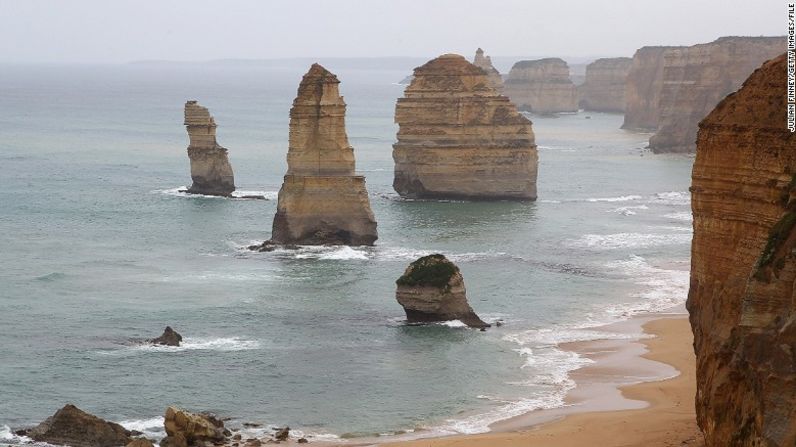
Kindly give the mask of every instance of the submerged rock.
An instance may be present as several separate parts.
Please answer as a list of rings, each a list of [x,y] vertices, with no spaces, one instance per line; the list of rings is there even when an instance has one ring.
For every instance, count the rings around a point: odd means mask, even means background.
[[[396,299],[406,312],[408,323],[422,323],[458,320],[471,327],[478,328],[486,328],[491,326],[478,317],[468,303],[463,278],[457,266],[440,253],[422,257],[410,264],[404,273],[397,281]]]
[[[225,430],[223,422],[212,414],[204,413],[194,413],[174,407],[168,407],[165,413],[164,427],[167,435],[160,443],[161,447],[185,447],[189,446],[200,445],[207,442],[212,443],[224,441],[229,432]]]
[[[694,336],[697,384],[696,413],[708,447],[741,446],[796,446],[796,260],[796,133],[789,132],[786,121],[786,58],[784,54],[766,63],[749,77],[740,90],[724,99],[700,124],[691,190],[694,225],[690,287],[687,304]]]
[[[183,337],[169,326],[167,326],[164,331],[162,335],[154,339],[150,340],[150,343],[159,345],[174,346],[180,346]]]
[[[355,174],[354,152],[348,141],[345,128],[345,117],[346,105],[338,90],[339,79],[319,64],[313,64],[300,83],[297,96],[290,111],[290,130],[288,156],[288,169],[278,196],[277,212],[273,222],[271,244],[330,245],[373,245],[377,237],[377,225],[370,205],[364,177]]]
[[[52,416],[37,426],[26,432],[27,436],[38,442],[46,442],[51,444],[68,445],[74,447],[113,447],[125,445],[132,441],[131,433],[119,424],[109,422],[81,410],[71,404],[67,404]]]
[[[577,100],[577,89],[570,77],[570,72],[568,64],[560,58],[544,58],[546,59],[520,61],[514,64],[509,73],[508,78],[504,84],[504,92],[520,110],[541,114],[550,114],[564,112],[574,112],[578,111]]]
[[[399,127],[397,141],[393,146],[393,157],[395,164],[393,187],[401,197],[430,199],[535,200],[538,157],[531,122],[519,113],[514,105],[494,88],[485,72],[459,55],[446,54],[432,60],[414,70],[414,79],[396,103],[395,120]]]
[[[187,190],[188,193],[197,194],[223,196],[230,196],[235,189],[233,172],[229,162],[226,148],[220,146],[216,140],[216,124],[208,109],[199,105],[196,100],[186,101],[184,115],[190,141],[187,149],[191,164],[191,175],[193,182],[192,186]]]

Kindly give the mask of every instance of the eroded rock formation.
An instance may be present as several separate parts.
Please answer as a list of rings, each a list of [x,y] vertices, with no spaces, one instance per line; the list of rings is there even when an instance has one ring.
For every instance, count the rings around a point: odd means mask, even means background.
[[[499,92],[501,92],[503,88],[503,82],[502,77],[498,70],[493,65],[490,57],[484,55],[484,51],[480,48],[478,48],[474,56],[473,64],[482,69],[487,73],[491,86]]]
[[[223,422],[211,414],[206,414],[194,413],[174,407],[168,407],[165,413],[164,427],[167,435],[160,443],[161,447],[185,447],[199,445],[203,445],[206,443],[221,443],[226,439],[228,432],[225,430]]]
[[[547,58],[546,59],[519,61],[513,65],[504,84],[504,92],[520,110],[541,114],[548,114],[564,112],[574,112],[578,111],[577,100],[577,89],[571,80],[568,64],[560,58]]]
[[[150,343],[159,345],[172,346],[179,347],[183,337],[169,326],[167,326],[164,331],[162,335],[154,339],[150,340]]]
[[[727,97],[700,123],[691,191],[694,225],[690,290],[687,305],[695,338],[694,344],[697,360],[697,417],[709,447],[740,446],[796,446],[796,255],[796,135],[786,128],[786,60],[784,54],[754,72],[739,91]]]
[[[632,58],[619,57],[617,58],[602,58],[590,63],[586,68],[585,82],[578,89],[578,106],[585,110],[619,113],[625,112],[625,96],[626,80],[632,62]]]
[[[520,114],[508,98],[499,94],[491,84],[485,72],[458,55],[446,54],[430,61],[414,70],[414,79],[397,102],[395,120],[399,128],[393,152],[395,163],[394,189],[403,197],[448,199],[452,198],[532,200],[536,198],[537,154],[531,122]]]
[[[191,166],[191,175],[193,183],[187,192],[197,194],[224,196],[229,196],[235,189],[233,172],[228,159],[227,149],[220,146],[216,140],[216,123],[206,108],[201,106],[195,101],[187,101],[185,105],[185,123],[190,140],[188,150]]]
[[[42,423],[28,431],[25,435],[36,441],[75,447],[114,447],[126,445],[133,440],[130,432],[118,424],[106,421],[83,411],[71,404],[67,404]]]
[[[397,281],[396,299],[406,312],[408,323],[422,323],[458,320],[471,327],[480,328],[491,327],[478,317],[468,303],[463,278],[458,267],[441,254],[435,254],[422,257],[410,264],[404,273]]]
[[[651,46],[638,49],[634,54],[626,80],[625,95],[625,114],[622,128],[630,130],[653,131],[657,129],[660,121],[660,96],[663,83],[664,55],[669,50],[681,47],[665,46]]]
[[[664,66],[662,86],[660,97],[660,122],[656,133],[650,138],[649,145],[654,152],[694,152],[699,121],[705,117],[722,98],[739,88],[744,80],[763,62],[785,51],[785,37],[722,37],[711,43],[695,45],[690,47],[669,49],[664,55]]]
[[[277,212],[273,224],[271,244],[339,245],[372,245],[377,238],[376,222],[370,205],[364,177],[355,174],[354,152],[348,141],[345,128],[345,115],[346,105],[338,90],[339,81],[336,76],[318,64],[313,64],[300,83],[297,96],[290,111],[290,127],[288,156],[288,170],[278,196]]]

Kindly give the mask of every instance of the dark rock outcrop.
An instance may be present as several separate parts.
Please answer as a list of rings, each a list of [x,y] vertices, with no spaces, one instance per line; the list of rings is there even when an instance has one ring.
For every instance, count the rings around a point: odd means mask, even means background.
[[[194,184],[186,191],[193,194],[225,196],[230,196],[235,189],[233,172],[228,159],[227,149],[220,146],[216,140],[216,124],[208,109],[197,104],[196,100],[186,102],[184,111],[185,121],[190,142],[187,150],[191,164],[191,176]]]
[[[67,404],[42,423],[28,431],[26,435],[36,441],[75,447],[114,447],[126,445],[133,440],[130,432],[118,424],[104,420],[81,410],[71,404]]]
[[[288,427],[284,427],[276,430],[274,434],[274,439],[278,441],[285,441],[289,438],[290,428]]]
[[[625,112],[625,92],[627,76],[632,62],[631,58],[620,57],[616,58],[600,58],[586,66],[585,82],[578,87],[578,106],[584,110],[617,113]]]
[[[168,407],[165,413],[164,427],[167,435],[160,443],[160,447],[181,447],[198,446],[208,443],[216,443],[223,442],[226,438],[228,432],[225,430],[223,422],[212,414],[204,413],[193,413],[174,407]]]
[[[708,447],[743,446],[796,446],[796,278],[796,134],[789,132],[786,125],[786,59],[783,55],[766,63],[751,75],[738,92],[728,96],[700,123],[691,191],[694,222],[690,289],[687,304],[694,333],[697,379],[696,413]]]
[[[478,317],[468,303],[463,278],[458,267],[440,253],[422,257],[410,264],[404,273],[397,281],[396,300],[405,309],[408,323],[422,323],[458,320],[471,327],[478,328],[486,328],[491,326]]]
[[[397,141],[393,146],[393,157],[395,164],[393,187],[403,198],[450,199],[461,198],[483,200],[503,199],[524,200],[536,200],[536,184],[538,157],[531,122],[519,113],[513,104],[493,87],[485,71],[458,55],[447,53],[415,69],[413,80],[396,104],[395,120],[399,125]]]
[[[541,114],[550,114],[564,112],[574,112],[578,111],[577,98],[577,89],[570,77],[569,67],[565,61],[559,58],[547,58],[545,59],[519,61],[513,65],[504,84],[504,93],[521,110]]]
[[[154,339],[150,340],[150,343],[159,345],[174,346],[180,346],[183,337],[169,326],[167,326],[164,331],[162,335]]]
[[[377,237],[377,225],[370,205],[364,177],[355,174],[354,152],[348,141],[345,128],[345,117],[346,105],[338,90],[339,79],[319,64],[313,64],[300,83],[297,96],[290,111],[290,126],[288,159],[288,170],[278,196],[277,212],[274,218],[270,244],[333,245],[373,245]]]

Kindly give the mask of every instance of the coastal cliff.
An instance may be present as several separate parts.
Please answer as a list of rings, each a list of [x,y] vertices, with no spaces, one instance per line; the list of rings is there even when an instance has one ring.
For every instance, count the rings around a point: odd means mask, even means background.
[[[289,151],[287,156],[288,170],[278,196],[277,212],[274,219],[271,243],[278,244],[331,245],[372,245],[377,238],[376,222],[370,205],[364,177],[355,174],[354,152],[348,141],[345,128],[345,115],[346,105],[339,93],[337,77],[319,64],[313,64],[300,83],[297,96],[290,111]]]
[[[559,58],[545,58],[547,59],[519,61],[512,67],[504,84],[504,92],[520,110],[541,114],[547,114],[563,112],[574,112],[578,111],[577,100],[577,89],[570,78],[569,68],[566,62]]]
[[[484,70],[487,74],[492,87],[495,88],[498,92],[502,92],[503,86],[503,82],[501,74],[499,72],[493,65],[490,57],[484,55],[484,49],[478,48],[474,57],[473,64]]]
[[[625,111],[625,93],[626,81],[631,65],[632,59],[624,57],[606,58],[598,59],[587,66],[584,83],[578,87],[578,106],[584,110],[620,113]]]
[[[785,37],[722,37],[713,42],[689,47],[668,49],[664,54],[664,65],[659,107],[660,111],[660,119],[656,133],[650,138],[649,145],[653,152],[694,152],[695,144],[699,121],[707,115],[720,100],[740,87],[742,82],[759,66],[765,61],[785,51]]]
[[[634,54],[626,80],[625,95],[625,114],[622,129],[652,131],[658,128],[660,117],[660,98],[663,82],[664,58],[666,51],[680,47],[666,46],[651,46],[638,49]]]
[[[191,166],[191,175],[193,182],[187,193],[223,196],[229,196],[235,189],[233,172],[228,159],[227,149],[220,146],[216,140],[216,123],[207,108],[201,106],[195,101],[187,101],[184,110],[185,123],[189,137],[189,146],[187,150]]]
[[[395,163],[394,189],[403,197],[416,198],[454,198],[534,200],[536,196],[536,184],[538,157],[531,122],[520,114],[508,98],[499,94],[488,79],[485,72],[458,55],[445,54],[414,70],[414,79],[396,103],[395,120],[399,128],[393,152]]]
[[[709,446],[792,446],[796,444],[796,300],[796,258],[793,251],[796,246],[796,136],[786,128],[786,59],[783,55],[766,63],[751,75],[740,90],[725,99],[700,123],[691,189],[694,224],[690,289],[687,304],[694,335],[694,347],[697,359],[697,419]]]

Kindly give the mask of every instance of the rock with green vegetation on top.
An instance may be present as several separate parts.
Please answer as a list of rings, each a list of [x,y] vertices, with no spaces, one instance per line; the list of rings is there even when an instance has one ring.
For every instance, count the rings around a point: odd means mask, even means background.
[[[418,259],[410,264],[404,273],[397,281],[396,300],[403,306],[409,323],[423,323],[458,320],[471,327],[478,328],[491,327],[478,317],[468,303],[463,278],[458,267],[441,254],[432,254]]]

